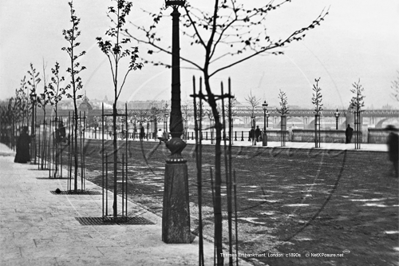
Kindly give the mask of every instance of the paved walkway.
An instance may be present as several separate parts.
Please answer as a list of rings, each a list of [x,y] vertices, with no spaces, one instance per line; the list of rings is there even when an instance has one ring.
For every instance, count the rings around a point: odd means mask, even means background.
[[[129,203],[129,216],[136,215],[147,219],[155,224],[149,225],[81,225],[74,217],[101,217],[101,195],[55,195],[49,192],[59,188],[66,191],[66,181],[58,179],[53,180],[47,179],[48,171],[39,171],[35,165],[13,163],[14,153],[1,143],[0,145],[0,266],[6,266],[27,265],[31,266],[62,265],[74,266],[79,265],[104,265],[108,266],[139,265],[198,265],[198,237],[190,244],[166,244],[161,241],[161,218],[133,203]],[[205,241],[205,265],[213,265],[213,244]],[[86,189],[90,191],[96,190],[100,192],[101,188],[86,180]],[[239,265],[248,265],[246,262]]]
[[[1,143],[0,145],[0,265],[4,266],[27,265],[39,266],[48,265],[150,265],[198,265],[198,238],[191,244],[166,244],[161,241],[161,217],[147,211],[135,203],[129,203],[129,213],[143,217],[153,222],[153,225],[119,225],[85,226],[80,224],[75,217],[101,217],[101,195],[55,195],[49,192],[57,189],[66,190],[66,181],[45,179],[49,176],[47,171],[39,171],[36,166],[28,164],[13,164],[14,152]],[[321,143],[321,149],[343,149],[354,150],[354,144]],[[205,241],[205,265],[213,265],[213,244]],[[378,151],[383,152],[387,150],[386,145],[380,144],[361,144],[361,151]],[[310,149],[314,147],[314,143],[299,143],[287,142],[286,148],[301,148]],[[101,188],[86,180],[86,189],[90,191],[101,190]],[[280,147],[280,142],[269,142],[269,147]],[[251,142],[235,142],[241,145],[250,146]],[[262,147],[262,143],[258,142],[256,147]],[[210,144],[210,141],[204,141],[203,144]],[[240,265],[249,265],[241,261]]]
[[[320,143],[320,149],[333,150],[355,150],[355,144],[353,143],[348,144],[342,143]],[[375,144],[361,143],[360,148],[356,151],[376,151],[387,152],[387,144]],[[287,142],[284,148],[307,149],[311,149],[315,147],[315,143],[305,142]],[[255,146],[249,141],[234,141],[232,146],[245,146],[262,147],[262,142],[257,142]],[[267,147],[281,147],[281,142],[268,142]],[[211,144],[211,141],[206,141],[206,140],[201,143],[206,144]],[[188,143],[194,144],[196,142],[193,140],[189,140]]]
[[[380,144],[360,143],[360,149],[355,149],[355,143],[344,144],[346,143],[320,143],[320,149],[331,150],[345,150],[368,151],[374,151],[387,152],[387,144]],[[284,148],[307,149],[311,149],[315,148],[315,142],[291,142],[287,141]],[[262,141],[258,142],[254,146],[251,141],[233,141],[233,146],[245,146],[262,147]],[[276,147],[281,147],[281,141],[268,141],[267,147],[271,148]],[[215,144],[215,141],[211,142],[210,140],[203,140],[202,144],[206,145],[210,145]],[[151,139],[149,140],[143,140],[146,142],[158,142],[160,141]],[[189,144],[195,144],[195,140],[191,140],[185,141]],[[133,141],[139,141],[137,138]],[[223,146],[224,141],[222,141]]]

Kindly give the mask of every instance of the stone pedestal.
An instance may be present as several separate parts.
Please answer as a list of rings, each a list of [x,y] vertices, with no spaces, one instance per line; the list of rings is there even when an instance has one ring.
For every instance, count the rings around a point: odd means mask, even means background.
[[[262,142],[262,146],[267,146],[268,145],[267,134],[264,129],[263,133]]]
[[[169,159],[166,163],[165,168],[164,196],[163,203],[162,232],[162,240],[166,243],[191,243],[193,239],[192,239],[190,231],[190,218],[188,184],[188,177],[187,166],[185,161]]]

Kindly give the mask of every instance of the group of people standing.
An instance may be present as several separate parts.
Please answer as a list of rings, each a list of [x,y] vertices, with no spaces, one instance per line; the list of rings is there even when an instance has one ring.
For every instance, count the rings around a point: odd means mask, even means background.
[[[249,132],[249,137],[248,141],[252,141],[252,140],[256,142],[261,141],[262,139],[262,132],[259,127],[258,125],[256,129],[252,128]]]

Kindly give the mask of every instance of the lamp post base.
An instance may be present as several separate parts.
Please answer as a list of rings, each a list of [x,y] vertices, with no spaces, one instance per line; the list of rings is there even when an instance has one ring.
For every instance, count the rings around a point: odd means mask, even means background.
[[[268,144],[267,138],[267,134],[265,132],[263,135],[262,142],[262,146],[267,146]]]
[[[168,160],[165,165],[165,173],[164,194],[163,205],[162,228],[162,241],[166,243],[191,243],[194,239],[191,234],[190,229],[190,216],[187,171],[187,166],[185,161],[170,161]]]

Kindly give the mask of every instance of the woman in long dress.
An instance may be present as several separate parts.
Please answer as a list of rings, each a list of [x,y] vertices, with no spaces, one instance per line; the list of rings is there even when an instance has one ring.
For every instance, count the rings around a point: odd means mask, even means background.
[[[14,161],[14,162],[19,163],[26,163],[31,160],[30,159],[30,155],[29,150],[30,152],[30,145],[31,139],[29,135],[28,134],[28,129],[27,127],[23,127],[19,137],[18,137],[16,145],[16,155]]]

